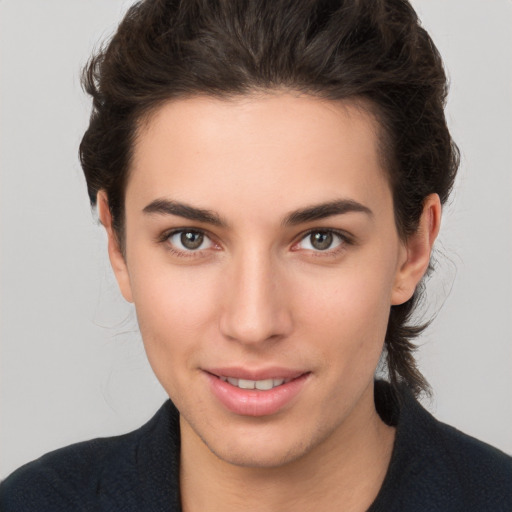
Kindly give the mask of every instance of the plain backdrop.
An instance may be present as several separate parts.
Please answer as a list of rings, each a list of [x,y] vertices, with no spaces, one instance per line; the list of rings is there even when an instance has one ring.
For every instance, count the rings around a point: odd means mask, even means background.
[[[90,105],[79,86],[79,72],[94,45],[111,34],[131,0],[0,0],[0,185],[1,283],[0,478],[45,452],[76,441],[122,433],[138,427],[152,415],[165,398],[146,361],[132,310],[119,295],[107,261],[105,237],[90,211],[76,150],[87,122]],[[436,249],[437,273],[429,281],[427,317],[437,313],[436,320],[420,341],[419,364],[434,389],[434,398],[424,404],[439,418],[512,454],[512,174],[511,170],[512,124],[512,3],[508,0],[415,0],[414,4],[442,54],[452,82],[447,119],[462,153],[462,165],[454,196],[444,213],[442,235]]]

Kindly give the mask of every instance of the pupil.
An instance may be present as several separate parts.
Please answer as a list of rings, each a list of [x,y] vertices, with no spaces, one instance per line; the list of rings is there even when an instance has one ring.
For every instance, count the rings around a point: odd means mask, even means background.
[[[195,232],[183,232],[181,235],[181,242],[183,246],[189,249],[196,249],[201,246],[204,237],[201,233]]]
[[[311,235],[311,243],[313,247],[319,250],[325,250],[327,249],[332,245],[333,237],[332,233],[326,232],[318,232]]]

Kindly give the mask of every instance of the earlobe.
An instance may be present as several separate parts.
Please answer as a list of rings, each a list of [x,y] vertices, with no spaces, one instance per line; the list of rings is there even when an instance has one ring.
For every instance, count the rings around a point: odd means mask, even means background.
[[[97,208],[99,220],[104,227],[106,231],[108,239],[108,251],[110,262],[118,283],[121,292],[124,298],[129,302],[133,302],[129,274],[125,258],[121,249],[118,238],[114,230],[112,222],[112,217],[109,206],[107,194],[104,190],[100,190],[97,195]]]
[[[404,246],[405,253],[405,257],[397,271],[391,299],[391,305],[397,305],[402,304],[411,298],[417,286],[427,270],[429,265],[431,252],[436,238],[439,232],[441,220],[441,204],[438,194],[431,194],[425,199],[422,214],[420,218],[417,231],[409,236]]]

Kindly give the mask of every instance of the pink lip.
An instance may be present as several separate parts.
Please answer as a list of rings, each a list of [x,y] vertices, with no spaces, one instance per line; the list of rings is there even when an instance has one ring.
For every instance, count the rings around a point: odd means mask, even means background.
[[[209,368],[204,370],[218,377],[222,376],[225,377],[230,377],[239,379],[256,380],[263,380],[272,378],[275,379],[281,378],[287,380],[294,379],[308,372],[301,370],[297,370],[280,367],[271,367],[259,370],[255,370],[239,367],[228,367],[224,368]]]
[[[300,393],[310,376],[310,372],[303,372],[280,368],[272,368],[261,371],[250,371],[240,368],[225,368],[223,369],[210,369],[204,372],[209,382],[210,388],[213,394],[225,408],[234,413],[239,415],[256,417],[276,414],[288,404]],[[263,380],[273,378],[290,379],[289,381],[270,390],[253,390],[241,389],[220,379],[219,376],[231,377],[240,379],[257,380]]]

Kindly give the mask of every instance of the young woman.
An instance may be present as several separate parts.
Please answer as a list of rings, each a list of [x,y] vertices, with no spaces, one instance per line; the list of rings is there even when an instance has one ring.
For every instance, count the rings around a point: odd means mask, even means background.
[[[79,150],[91,200],[108,235],[110,260],[124,298],[135,305],[140,330],[151,366],[170,398],[148,424],[125,436],[90,441],[56,451],[18,470],[1,485],[1,511],[118,510],[128,511],[387,510],[511,510],[512,458],[435,420],[414,398],[428,386],[414,363],[412,340],[423,328],[410,323],[440,224],[442,206],[448,198],[458,165],[458,153],[447,129],[443,112],[447,84],[440,57],[409,4],[403,1],[186,1],[145,0],[132,6],[109,45],[91,60],[83,79],[94,101],[90,124]],[[387,381],[374,380],[380,360],[386,365]]]

